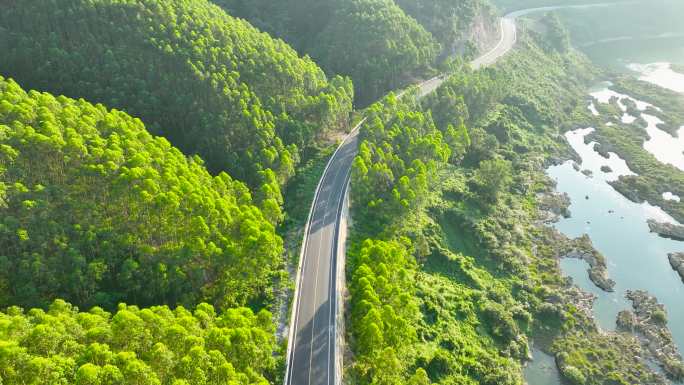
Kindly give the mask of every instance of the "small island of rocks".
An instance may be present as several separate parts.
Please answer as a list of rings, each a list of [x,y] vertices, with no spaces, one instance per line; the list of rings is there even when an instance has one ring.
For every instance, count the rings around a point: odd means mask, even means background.
[[[679,275],[684,283],[684,252],[678,252],[676,253],[669,253],[668,256],[669,262],[672,267]]]
[[[668,238],[681,241],[684,241],[684,226],[677,225],[669,223],[661,222],[651,219],[650,218],[647,222],[651,232],[659,234],[662,237]]]
[[[617,323],[618,330],[634,333],[638,338],[643,347],[649,352],[671,379],[678,381],[684,380],[684,363],[667,325],[667,314],[663,305],[657,302],[657,298],[642,290],[632,291],[628,290],[625,297],[632,302],[633,311],[623,310],[618,314]]]
[[[570,241],[564,247],[562,258],[572,258],[581,259],[587,262],[590,267],[588,271],[590,280],[598,287],[607,292],[614,292],[615,281],[608,277],[606,258],[594,248],[589,236],[586,234]]]

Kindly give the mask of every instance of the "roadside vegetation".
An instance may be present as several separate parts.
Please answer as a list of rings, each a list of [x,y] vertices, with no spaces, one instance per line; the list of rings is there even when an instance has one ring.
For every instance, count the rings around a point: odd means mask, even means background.
[[[353,168],[352,195],[354,222],[347,274],[350,287],[349,338],[354,358],[347,371],[355,384],[521,384],[523,364],[529,357],[530,338],[558,359],[560,373],[573,384],[634,383],[644,380],[665,383],[642,360],[634,358],[642,350],[635,338],[627,334],[606,334],[597,330],[586,302],[587,297],[562,277],[557,263],[567,239],[543,224],[544,214],[538,205],[538,196],[552,192],[553,186],[544,173],[547,164],[574,156],[560,134],[590,120],[583,93],[596,74],[586,59],[575,51],[530,31],[521,36],[518,51],[492,68],[474,72],[462,67],[434,94],[419,101],[410,93],[398,99],[392,95],[370,108],[372,122],[362,129],[362,144]]]

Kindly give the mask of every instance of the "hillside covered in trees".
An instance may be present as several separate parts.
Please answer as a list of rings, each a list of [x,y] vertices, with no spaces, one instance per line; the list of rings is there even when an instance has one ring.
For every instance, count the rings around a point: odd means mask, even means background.
[[[596,71],[572,46],[560,18],[548,15],[522,22],[516,50],[495,66],[475,71],[464,62],[489,42],[497,26],[492,6],[485,0],[22,0],[0,5],[0,173],[0,385],[261,385],[282,383],[289,302],[301,231],[319,178],[338,138],[363,116],[358,151],[351,170],[351,226],[347,247],[344,382],[356,385],[521,385],[533,338],[555,359],[560,373],[573,385],[664,383],[631,331],[600,331],[582,294],[560,272],[559,257],[577,244],[550,227],[544,199],[554,194],[554,185],[544,172],[547,165],[575,156],[561,137],[567,130],[592,121],[584,94]],[[414,86],[397,95],[394,90],[445,70],[446,82],[422,99]],[[324,215],[312,228],[336,223]],[[353,104],[370,107],[354,113]],[[508,9],[515,3],[497,0]]]
[[[439,64],[436,58],[458,53],[473,54],[475,49],[472,39],[491,31],[492,24],[496,25],[492,9],[487,3],[480,0],[441,1],[349,0],[336,1],[332,0],[212,0],[233,15],[248,20],[259,28],[284,39],[300,52],[310,55],[330,74],[340,74],[350,76],[354,82],[359,104],[366,105],[395,88],[406,85],[413,76],[423,76],[430,71],[430,67]],[[480,36],[476,39],[487,40],[487,36]]]
[[[494,41],[499,37],[498,33],[493,33],[499,28],[495,10],[488,1],[478,0],[395,0],[398,6],[402,8],[408,15],[414,18],[430,32],[441,45],[442,49],[442,57],[458,54],[464,54],[468,57],[472,57],[479,49],[485,48],[486,44]]]
[[[248,308],[232,309],[219,314],[210,304],[202,303],[192,310],[180,307],[173,309],[163,306],[142,309],[121,304],[114,314],[97,307],[83,313],[66,302],[57,299],[47,310],[35,309],[25,312],[15,306],[0,314],[0,378],[3,384],[10,385],[38,384],[43,385],[67,384],[88,385],[189,385],[264,384],[274,383],[275,359],[271,356],[275,346],[270,314],[265,311],[255,314]]]
[[[186,153],[201,155],[212,173],[223,171],[255,188],[267,183],[269,194],[276,198],[279,194],[274,185],[284,183],[292,174],[302,148],[318,136],[332,130],[346,128],[353,98],[351,81],[340,77],[327,78],[314,62],[305,57],[301,57],[283,41],[275,40],[243,21],[231,17],[218,7],[203,0],[151,0],[129,1],[101,0],[60,0],[47,2],[32,0],[4,3],[0,18],[0,49],[4,53],[0,63],[0,73],[12,77],[26,87],[107,104],[144,120],[152,134],[163,136]]]
[[[268,216],[255,206],[247,186],[223,173],[211,177],[198,157],[188,159],[165,139],[151,136],[141,121],[121,112],[85,102],[33,91],[27,93],[14,82],[0,78],[0,306],[45,306],[58,297],[83,307],[100,306],[110,309],[122,301],[138,305],[181,304],[192,306],[201,301],[208,301],[222,308],[256,299],[262,295],[279,263],[283,245]]]
[[[519,35],[518,50],[492,68],[473,72],[467,68],[457,69],[435,93],[417,101],[415,90],[397,98],[392,94],[369,109],[369,123],[362,128],[360,150],[353,166],[351,195],[354,225],[347,265],[350,299],[348,338],[355,359],[348,364],[348,378],[355,384],[462,384],[515,385],[523,383],[522,364],[528,360],[531,337],[556,358],[561,374],[572,384],[601,384],[666,383],[648,365],[634,335],[629,333],[606,333],[598,330],[589,312],[579,304],[582,297],[561,274],[557,261],[569,240],[542,223],[545,213],[539,197],[553,191],[553,184],[545,174],[545,166],[556,159],[572,157],[569,147],[558,139],[560,133],[591,120],[584,100],[584,91],[593,79],[594,70],[586,58],[559,42],[552,29],[541,35],[528,30]]]

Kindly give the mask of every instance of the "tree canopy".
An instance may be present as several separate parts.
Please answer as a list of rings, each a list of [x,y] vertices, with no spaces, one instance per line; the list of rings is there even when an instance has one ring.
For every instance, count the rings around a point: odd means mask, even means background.
[[[287,41],[300,51],[313,57],[328,73],[348,75],[353,79],[359,105],[366,105],[395,88],[407,84],[411,76],[424,71],[433,64],[439,50],[439,45],[428,31],[414,19],[408,16],[391,0],[257,0],[213,0],[234,15],[245,18]]]
[[[143,119],[152,133],[164,136],[186,153],[201,155],[212,173],[224,171],[256,188],[264,183],[266,169],[271,169],[281,185],[292,174],[301,148],[318,135],[333,129],[345,128],[353,97],[351,81],[338,77],[329,80],[309,57],[301,57],[283,41],[273,39],[244,21],[231,17],[218,7],[203,0],[60,0],[50,1],[30,0],[4,4],[0,19],[0,49],[3,53],[0,63],[0,72],[31,88],[107,104]]]
[[[354,161],[352,172],[352,198],[358,214],[364,216],[363,224],[368,224],[368,228],[363,229],[369,233],[383,229],[397,218],[415,208],[425,195],[429,185],[429,177],[444,163],[449,159],[451,151],[442,134],[433,123],[431,115],[421,112],[414,103],[400,101],[391,93],[385,100],[370,107],[367,123],[361,129],[361,142],[358,155]]]
[[[394,0],[396,4],[428,30],[441,45],[446,55],[452,55],[456,53],[464,53],[463,46],[469,43],[473,44],[472,39],[487,40],[486,30],[494,30],[497,23],[493,7],[488,2],[480,0]]]
[[[80,306],[98,305],[111,308],[121,301],[142,305],[183,303],[193,305],[203,300],[222,306],[244,303],[261,295],[279,261],[283,245],[267,215],[254,205],[247,187],[224,173],[211,177],[198,157],[187,158],[165,139],[151,136],[141,121],[116,110],[107,110],[104,106],[33,91],[27,93],[14,82],[0,77],[0,305],[44,306],[58,296]]]
[[[97,307],[83,313],[67,302],[56,300],[46,310],[34,309],[27,312],[15,306],[0,313],[0,378],[5,385],[53,385],[60,384],[91,385],[181,385],[270,384],[273,378],[275,363],[271,353],[276,348],[270,312],[262,311],[256,314],[246,308],[236,308],[218,314],[210,304],[202,303],[192,310],[181,307],[171,309],[165,305],[145,309],[121,304],[114,314]]]
[[[406,83],[407,77],[419,70],[425,71],[434,62],[439,50],[439,46],[430,34],[412,18],[408,17],[392,0],[343,0],[336,6],[330,23],[321,31],[316,47],[312,49],[312,55],[329,71],[350,76],[354,80],[361,104],[365,104]]]

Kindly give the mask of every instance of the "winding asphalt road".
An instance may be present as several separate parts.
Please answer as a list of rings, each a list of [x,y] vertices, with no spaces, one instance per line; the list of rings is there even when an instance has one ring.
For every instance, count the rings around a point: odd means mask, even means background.
[[[342,143],[330,159],[317,188],[306,226],[296,284],[288,346],[285,380],[285,385],[335,385],[341,382],[341,359],[337,341],[344,334],[338,328],[341,303],[339,285],[343,285],[344,242],[346,235],[346,222],[345,213],[351,166],[358,149],[358,129],[364,122],[363,120]],[[515,17],[507,16],[501,19],[502,35],[500,41],[494,48],[471,63],[472,67],[479,68],[493,63],[512,49],[516,40]],[[423,96],[432,92],[446,80],[448,76],[439,76],[419,84],[419,95]]]

